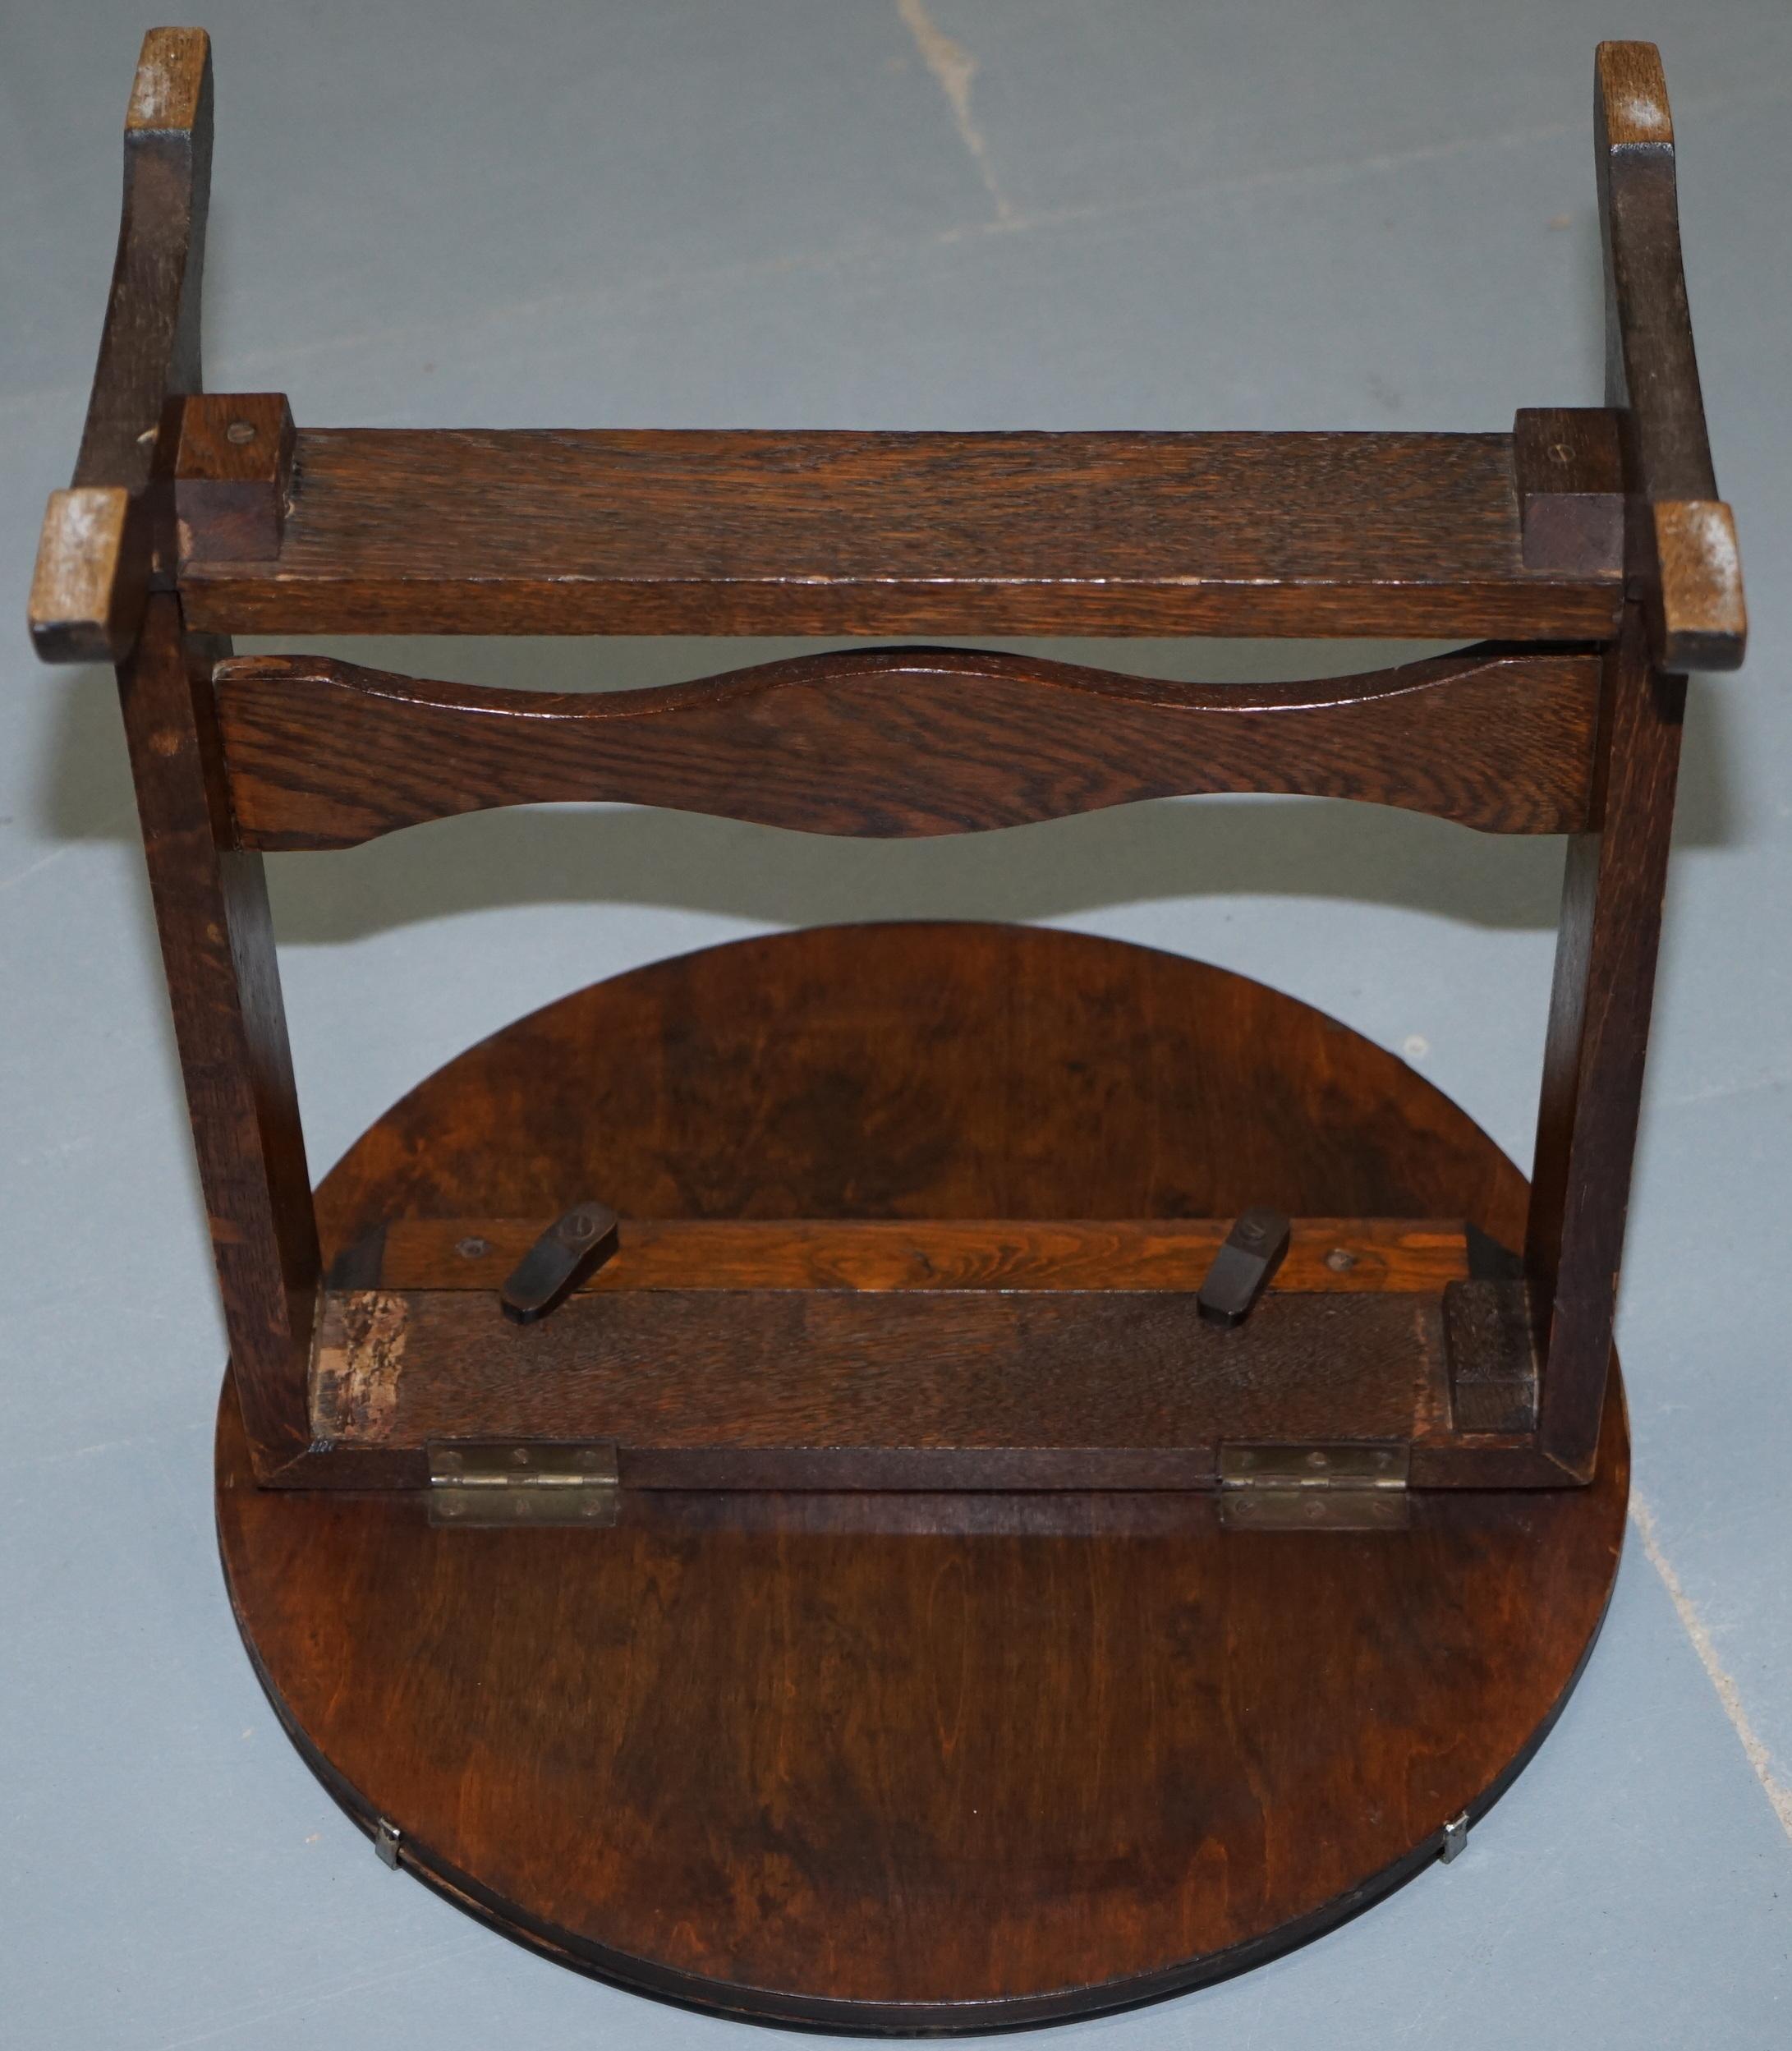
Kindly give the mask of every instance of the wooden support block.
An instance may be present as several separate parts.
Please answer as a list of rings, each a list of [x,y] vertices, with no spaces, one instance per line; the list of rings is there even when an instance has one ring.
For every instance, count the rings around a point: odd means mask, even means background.
[[[655,1488],[1185,1488],[1211,1485],[1221,1442],[1409,1441],[1448,1402],[1440,1297],[1413,1293],[1268,1294],[1240,1329],[1223,1331],[1200,1317],[1193,1291],[1037,1289],[866,1292],[765,1289],[581,1291],[536,1326],[508,1322],[496,1299],[457,1290],[324,1292],[312,1359],[312,1443],[381,1455],[445,1441],[608,1442],[618,1446],[624,1486]]]
[[[1532,1317],[1524,1281],[1470,1279],[1450,1281],[1443,1290],[1445,1344],[1450,1362],[1452,1421],[1458,1429],[1468,1432],[1520,1433],[1533,1430],[1537,1419],[1538,1377]]]
[[[624,1481],[644,1488],[1148,1488],[1208,1486],[1220,1445],[1256,1439],[1409,1444],[1423,1486],[1537,1486],[1565,1478],[1535,1445],[1537,1359],[1523,1283],[1471,1281],[1464,1226],[1437,1220],[1294,1220],[1289,1254],[1245,1327],[1222,1332],[1201,1318],[1195,1287],[1228,1230],[1226,1221],[624,1221],[616,1252],[546,1324],[525,1332],[503,1319],[497,1286],[534,1222],[465,1217],[396,1220],[350,1249],[333,1268],[313,1351],[309,1481],[322,1485],[415,1485],[424,1446],[441,1440],[599,1441],[621,1447]]]
[[[120,662],[128,653],[140,623],[147,589],[148,553],[145,525],[126,489],[116,486],[82,486],[51,493],[41,531],[29,603],[29,626],[34,651],[45,662]]]
[[[1651,507],[1659,587],[1663,662],[1674,669],[1711,669],[1734,667],[1746,642],[1747,622],[1738,542],[1731,509],[1716,500],[1668,500]]]
[[[263,561],[278,554],[291,488],[296,435],[293,419],[284,394],[191,396],[176,410],[177,444],[172,467],[181,559],[200,554],[215,560]]]
[[[1574,574],[1622,573],[1625,515],[1622,458],[1615,415],[1600,408],[1524,408],[1515,416],[1514,438],[1514,473],[1519,502],[1523,557],[1526,569]]]

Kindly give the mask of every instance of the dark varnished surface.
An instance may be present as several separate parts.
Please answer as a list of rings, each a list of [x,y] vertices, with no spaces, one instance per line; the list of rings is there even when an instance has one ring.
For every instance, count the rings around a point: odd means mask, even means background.
[[[161,592],[149,597],[139,643],[117,674],[146,860],[227,1329],[251,1437],[270,1469],[302,1452],[307,1437],[304,1381],[319,1276],[318,1240],[261,855],[230,846],[228,801],[209,675],[224,645],[183,635],[176,600]]]
[[[1566,832],[1586,825],[1598,698],[1597,656],[1490,647],[1353,677],[1275,686],[1164,682],[1013,654],[926,647],[820,654],[660,688],[571,695],[432,683],[315,657],[240,657],[221,665],[216,683],[236,819],[245,844],[273,848],[345,847],[416,822],[502,804],[576,800],[644,802],[811,831],[884,838],[1002,828],[1151,798],[1227,791],[1327,795],[1406,806],[1492,831]]]
[[[614,1531],[434,1532],[417,1499],[255,1491],[231,1402],[221,1410],[219,1520],[227,1570],[247,1640],[301,1748],[359,1820],[393,1819],[413,1869],[474,1911],[565,1962],[737,2012],[867,2028],[968,2027],[1098,2009],[1234,1971],[1326,1927],[1431,1857],[1445,1821],[1491,1798],[1548,1726],[1598,1626],[1621,1537],[1626,1462],[1615,1384],[1599,1478],[1588,1490],[1420,1496],[1408,1532],[1257,1534],[1220,1529],[1212,1497],[630,1497]],[[1390,1057],[1300,1005],[1195,963],[1069,935],[972,927],[843,929],[747,943],[643,971],[551,1007],[447,1067],[373,1128],[324,1185],[321,1210],[333,1251],[385,1216],[551,1216],[559,1192],[602,1161],[605,1192],[626,1210],[659,1216],[1224,1216],[1256,1200],[1298,1214],[1464,1216],[1513,1244],[1523,1231],[1523,1182],[1462,1115]]]
[[[1681,254],[1674,129],[1659,53],[1652,44],[1602,43],[1597,50],[1595,108],[1597,181],[1606,287],[1606,402],[1620,417],[1628,500],[1627,558],[1632,577],[1643,592],[1652,654],[1662,669],[1735,669],[1744,659],[1748,630],[1734,520],[1719,494],[1709,445]]]
[[[1578,1469],[1591,1457],[1597,1438],[1643,1089],[1686,697],[1685,678],[1663,675],[1649,667],[1638,608],[1627,606],[1624,632],[1606,654],[1605,717],[1610,729],[1609,756],[1597,829],[1572,837],[1566,863],[1533,1169],[1535,1192],[1525,1245],[1535,1301],[1546,1327],[1551,1373],[1544,1405],[1544,1441],[1558,1457]]]
[[[659,1487],[975,1486],[984,1475],[1009,1486],[1199,1486],[1213,1475],[1219,1440],[1413,1439],[1446,1411],[1440,1297],[1379,1292],[1275,1295],[1235,1333],[1208,1324],[1185,1290],[956,1290],[871,1293],[769,1290],[625,1291],[581,1295],[526,1331],[505,1320],[495,1297],[457,1290],[359,1292],[329,1299],[319,1327],[314,1432],[357,1446],[420,1447],[431,1441],[501,1437],[609,1440],[619,1446],[624,1483]]]
[[[1238,633],[1592,639],[1610,633],[1621,582],[1612,575],[1535,573],[1523,568],[1510,436],[1501,434],[979,434],[656,430],[301,430],[293,502],[278,557],[257,564],[194,555],[181,564],[181,592],[197,626],[243,632],[844,633]]]

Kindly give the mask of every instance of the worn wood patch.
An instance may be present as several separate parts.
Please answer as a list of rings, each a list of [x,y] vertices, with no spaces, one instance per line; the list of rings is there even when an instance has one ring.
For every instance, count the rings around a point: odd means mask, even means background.
[[[146,551],[138,545],[129,493],[122,487],[87,485],[51,493],[41,530],[29,601],[29,626],[35,652],[46,662],[118,661],[128,651],[142,611]]]

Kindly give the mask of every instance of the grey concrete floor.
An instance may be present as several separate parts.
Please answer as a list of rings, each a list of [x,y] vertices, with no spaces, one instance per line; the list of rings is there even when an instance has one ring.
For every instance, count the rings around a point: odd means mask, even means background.
[[[1601,342],[1590,115],[1592,45],[1615,33],[1661,43],[1679,132],[1688,267],[1718,469],[1744,539],[1755,651],[1741,675],[1697,681],[1621,1325],[1638,1458],[1636,1520],[1606,1637],[1555,1736],[1458,1860],[1317,1944],[1238,1982],[1070,2033],[1128,2051],[1172,2044],[1776,2045],[1790,2043],[1787,1893],[1792,1888],[1792,1410],[1787,1405],[1792,709],[1781,672],[1788,631],[1792,14],[1785,0],[696,0],[450,6],[213,0],[219,108],[206,349],[215,389],[284,389],[309,424],[1502,428],[1518,404],[1596,402]],[[736,2027],[636,2000],[535,1961],[378,1865],[278,1731],[234,1637],[213,1554],[209,1423],[223,1350],[109,677],[34,666],[21,618],[41,500],[71,465],[112,257],[122,110],[145,16],[133,7],[7,2],[0,72],[2,589],[14,595],[0,697],[0,1339],[12,1407],[0,1456],[0,2040],[22,2046],[722,2042]],[[338,855],[270,863],[307,1129],[319,1170],[409,1083],[480,1033],[593,977],[726,936],[836,917],[940,914],[1042,920],[1188,950],[1296,991],[1404,1053],[1527,1161],[1562,850],[1366,808],[1278,801],[1164,804],[963,842],[851,845],[625,811],[486,815]],[[701,673],[754,650],[638,642],[384,648],[393,664],[476,678],[631,683]],[[1364,651],[1156,644],[1128,659],[1188,674],[1355,667]]]

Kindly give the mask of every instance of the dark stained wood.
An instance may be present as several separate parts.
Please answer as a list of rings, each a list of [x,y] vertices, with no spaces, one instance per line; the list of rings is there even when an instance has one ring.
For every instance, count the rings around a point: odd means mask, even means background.
[[[1464,1432],[1521,1434],[1532,1431],[1537,1421],[1539,1373],[1528,1291],[1524,1281],[1466,1279],[1447,1284],[1442,1295],[1445,1344],[1449,1363],[1452,1421]]]
[[[232,1602],[260,1672],[298,1747],[362,1829],[390,1819],[408,1871],[546,1957],[733,2014],[893,2030],[1051,2019],[1192,1985],[1257,1962],[1349,1915],[1431,1860],[1448,1819],[1482,1813],[1547,1731],[1597,1630],[1623,1535],[1626,1447],[1615,1382],[1597,1478],[1589,1488],[1418,1495],[1406,1531],[1265,1534],[1222,1529],[1214,1495],[687,1495],[625,1488],[615,1530],[432,1530],[415,1494],[319,1496],[252,1487],[232,1403],[220,1413],[218,1520]],[[987,1220],[1036,1200],[1037,1219],[1229,1217],[1259,1197],[1298,1215],[1466,1217],[1507,1245],[1523,1233],[1523,1182],[1463,1115],[1394,1058],[1285,997],[1195,963],[1068,933],[939,925],[824,931],[751,940],[639,971],[553,1006],[451,1064],[364,1135],[319,1192],[333,1252],[374,1226],[546,1216],[594,1176],[623,1209],[694,1221],[786,1216]]]
[[[1623,459],[1616,415],[1602,408],[1526,408],[1517,412],[1513,440],[1524,559],[1528,568],[1587,573],[1602,569],[1621,574],[1624,562],[1624,521]]]
[[[466,1051],[394,1106],[319,1190],[320,1226],[333,1251],[381,1226],[444,1215],[432,1191],[447,1157],[467,1197],[451,1213],[546,1221],[592,1183],[626,1220],[1214,1220],[1261,1201],[1292,1216],[1467,1220],[1506,1246],[1523,1243],[1523,1183],[1506,1163],[1494,1172],[1468,1120],[1434,1092],[1422,1092],[1404,1115],[1431,1117],[1427,1145],[1402,1148],[1390,1106],[1407,1105],[1413,1084],[1404,1064],[1279,992],[1183,958],[1073,933],[966,922],[834,927],[758,938],[662,961],[581,991]],[[1345,1046],[1361,1087],[1346,1099],[1328,1088],[1329,1063]],[[671,1059],[682,1079],[678,1091],[649,1086]]]
[[[125,659],[136,636],[149,580],[149,526],[143,508],[124,487],[89,485],[52,492],[42,523],[28,605],[28,621],[34,652],[46,662],[117,662]]]
[[[200,303],[213,137],[212,73],[209,37],[199,29],[151,29],[145,36],[126,115],[124,142],[124,185],[118,243],[101,344],[73,483],[122,486],[137,493],[148,485],[165,398],[200,389]]]
[[[236,1377],[255,1456],[266,1472],[299,1453],[309,1441],[305,1382],[319,1268],[317,1239],[260,855],[231,848],[228,802],[211,699],[209,673],[223,647],[183,636],[177,600],[169,593],[151,596],[136,648],[117,676],[175,1030]]]
[[[278,551],[291,481],[296,428],[284,395],[264,393],[190,397],[178,406],[167,430],[177,440],[172,468],[179,552],[182,559],[197,551],[214,558],[255,559]]]
[[[269,848],[345,847],[421,821],[512,802],[577,800],[636,802],[806,830],[883,838],[1005,827],[1155,797],[1225,790],[1339,796],[1402,805],[1493,831],[1565,832],[1585,824],[1597,706],[1597,657],[1487,649],[1316,683],[1240,686],[1159,682],[1018,655],[922,648],[816,655],[672,687],[568,696],[425,683],[318,657],[247,657],[222,665],[216,683],[236,815],[244,844]]]
[[[495,1296],[457,1290],[332,1294],[324,1299],[313,1373],[313,1437],[348,1446],[411,1448],[451,1439],[607,1440],[618,1445],[624,1484],[660,1488],[1191,1488],[1212,1479],[1220,1441],[1411,1441],[1425,1417],[1447,1405],[1440,1295],[1376,1292],[1269,1295],[1237,1330],[1222,1331],[1202,1317],[1192,1290],[628,1290],[578,1295],[533,1327],[511,1324]]]
[[[67,542],[71,508],[80,548],[48,582],[58,603],[45,609],[34,585],[31,621],[39,653],[53,660],[114,660],[182,1074],[237,1380],[255,1460],[268,1473],[303,1451],[308,1435],[306,1379],[319,1273],[318,1247],[260,856],[237,849],[209,674],[228,642],[189,635],[175,596],[171,486],[176,453],[163,425],[170,401],[200,389],[200,306],[213,139],[209,39],[200,30],[153,29],[145,37],[126,117],[122,210],[111,290],[72,490],[53,499],[44,541]],[[87,620],[64,601],[75,587],[85,591]]]
[[[1333,634],[1585,640],[1610,634],[1621,586],[1615,576],[1565,577],[1524,570],[1508,435],[1154,435],[301,430],[295,497],[279,557],[260,565],[196,559],[181,566],[181,588],[195,623],[230,632]]]
[[[1316,1191],[1381,1189],[1352,1165],[1381,1146],[1374,1105],[1343,1106],[1322,1087],[1336,1027],[1254,985],[1174,959],[1022,928],[892,926],[788,935],[655,965],[553,1007],[467,1055],[393,1113],[367,1143],[393,1148],[390,1172],[448,1147],[513,1224],[433,1216],[428,1201],[333,1216],[332,1183],[321,1196],[332,1243],[347,1248],[378,1234],[384,1245],[339,1274],[337,1286],[399,1292],[498,1284],[520,1235],[597,1178],[625,1216],[659,1216],[550,1325],[628,1290],[688,1289],[698,1263],[718,1262],[718,1282],[839,1289],[843,1263],[859,1281],[888,1286],[920,1250],[960,1285],[1014,1287],[1013,1259],[976,1250],[1029,1234],[1035,1286],[1082,1288],[1109,1276],[1175,1285],[1164,1237],[1206,1211],[1202,1268],[1220,1203],[1257,1185],[1268,1203],[1298,1215]],[[329,1488],[420,1483],[420,1443],[433,1432],[501,1437],[527,1419],[572,1436],[618,1437],[603,1342],[585,1363],[586,1325],[483,1341],[495,1296],[464,1319],[447,1303],[395,1362],[391,1320],[370,1332],[369,1370],[349,1376],[344,1427],[329,1401],[313,1420],[320,1446],[282,1474],[287,1484]],[[1424,1360],[1424,1399],[1405,1414],[1423,1486],[1560,1486],[1565,1474],[1523,1434],[1461,1432],[1453,1422],[1436,1337],[1442,1288],[1467,1266],[1452,1223],[1446,1274],[1434,1248],[1395,1282],[1429,1291],[1412,1354]],[[828,1400],[827,1364],[861,1345],[894,1361],[935,1357],[874,1304],[842,1342],[817,1298],[755,1310],[782,1404]],[[785,1221],[806,1148],[834,1159],[835,1125],[873,1135],[848,1182],[799,1227]],[[1153,1218],[1083,1226],[1095,1248],[1061,1265],[1064,1207],[1094,1216],[1124,1201],[1148,1161],[1160,1177]],[[1299,1351],[1287,1415],[1330,1401],[1334,1372],[1407,1376],[1412,1363],[1362,1359],[1333,1367]],[[704,1478],[852,1484],[850,1464],[822,1470],[811,1455],[783,1471],[758,1455],[740,1468],[708,1463]],[[1067,1116],[1088,1129],[1070,1173],[1046,1151],[1008,1160],[1016,1134],[1050,1134]],[[662,1357],[661,1388],[676,1388],[678,1351],[655,1311],[628,1311],[628,1345]],[[1349,1285],[1352,1271],[1325,1268],[1329,1224],[1304,1226],[1288,1277]],[[1414,1213],[1440,1202],[1462,1142],[1446,1129],[1432,1135],[1437,1170],[1408,1187]],[[664,1069],[669,1048],[705,1078],[702,1092],[644,1096],[637,1078]],[[673,1311],[710,1348],[750,1343],[724,1313]],[[1116,1339],[1085,1350],[1104,1376],[1124,1380],[1134,1354]],[[1472,1221],[1505,1244],[1522,1242],[1523,1220],[1485,1208]],[[1088,1462],[1032,1460],[1029,1475],[1089,1482]],[[1368,1266],[1376,1227],[1340,1223],[1345,1249]],[[1242,1437],[1261,1422],[1238,1405],[1205,1421]],[[816,1319],[809,1337],[765,1338],[778,1316]],[[1364,1051],[1394,1095],[1405,1073],[1391,1055]],[[1290,1045],[1302,1081],[1291,1097],[1278,1051]],[[970,1479],[960,1461],[929,1467],[945,1487]],[[1289,1179],[1296,1143],[1313,1152],[1312,1174]],[[941,1360],[956,1359],[957,1325],[942,1334]],[[1362,1434],[1339,1401],[1337,1434]],[[751,1397],[718,1364],[723,1393]],[[857,1455],[859,1482],[889,1479]],[[535,1127],[555,1120],[546,1151]]]
[[[200,310],[212,146],[212,86],[209,38],[200,30],[151,29],[145,37],[126,114],[120,230],[105,320],[71,493],[53,494],[43,529],[29,614],[34,648],[48,662],[122,661],[137,634],[147,590],[173,575],[171,537],[154,515],[148,492],[165,396],[200,390]]]
[[[494,1925],[581,1968],[736,2013],[854,2029],[961,2028],[1094,2012],[1248,1966],[1349,1915],[1433,1856],[1450,1818],[1482,1812],[1548,1730],[1597,1630],[1623,1532],[1627,1450],[1611,1341],[1684,690],[1662,668],[1739,662],[1745,630],[1734,525],[1712,476],[1679,263],[1670,120],[1652,49],[1601,48],[1599,145],[1625,524],[1615,555],[1607,416],[1524,415],[1506,435],[965,435],[315,432],[296,437],[277,396],[199,402],[198,301],[209,145],[209,52],[197,31],[154,30],[132,92],[118,260],[75,488],[53,503],[30,610],[41,653],[115,659],[233,1361],[218,1420],[218,1522],[231,1594],[256,1666],[299,1748],[364,1828],[389,1819],[411,1870]],[[1515,1244],[1525,1190],[1485,1137],[1391,1058],[1291,1000],[1188,963],[1062,935],[922,926],[786,936],[646,970],[520,1022],[423,1084],[365,1136],[322,1193],[337,1285],[324,1295],[258,853],[242,844],[345,844],[419,818],[546,796],[629,797],[837,832],[968,830],[1183,789],[1310,789],[1413,805],[1500,830],[1574,830],[1523,1279],[1401,1241],[1372,1221],[1434,1217]],[[511,699],[302,667],[226,669],[221,730],[204,628],[270,631],[1399,634],[1605,645],[1605,665],[1560,646],[1263,696],[933,651],[825,659],[627,701]],[[416,1484],[425,1440],[471,1433],[613,1437],[623,1479],[615,1530],[432,1531]],[[1376,1531],[1234,1529],[1209,1490],[1222,1442],[1341,1437],[1409,1451],[1411,1521]],[[593,1189],[654,1226],[620,1285],[581,1290],[535,1328],[512,1327],[442,1239],[468,1221],[542,1220]],[[1161,1276],[1185,1226],[1252,1207],[1303,1217],[1309,1288],[1275,1287],[1228,1334]],[[688,1286],[692,1260],[730,1262],[757,1286]],[[756,1497],[665,1486],[783,1483]],[[400,1283],[457,1258],[453,1285]]]
[[[1539,1115],[1532,1214],[1526,1237],[1527,1268],[1546,1345],[1542,1413],[1543,1446],[1565,1465],[1583,1472],[1595,1453],[1628,1205],[1666,876],[1686,683],[1651,669],[1641,615],[1633,605],[1606,661],[1606,761],[1598,828],[1574,837],[1569,847]]]
[[[740,1289],[887,1290],[1185,1290],[1197,1282],[1229,1231],[1229,1221],[811,1220],[622,1220],[615,1255],[577,1285],[581,1290]],[[1295,1219],[1289,1253],[1269,1286],[1303,1292],[1437,1292],[1470,1273],[1462,1226],[1427,1221]],[[519,1220],[400,1218],[374,1237],[367,1263],[333,1286],[367,1290],[498,1290],[539,1230],[535,1223]]]
[[[1648,43],[1603,43],[1597,48],[1595,108],[1600,205],[1606,272],[1606,401],[1621,413],[1629,494],[1631,568],[1641,576],[1652,647],[1661,668],[1735,669],[1744,658],[1747,625],[1738,549],[1731,509],[1720,500],[1710,452],[1682,264],[1673,126],[1658,52]]]

